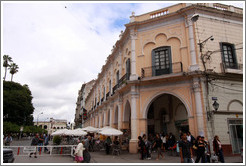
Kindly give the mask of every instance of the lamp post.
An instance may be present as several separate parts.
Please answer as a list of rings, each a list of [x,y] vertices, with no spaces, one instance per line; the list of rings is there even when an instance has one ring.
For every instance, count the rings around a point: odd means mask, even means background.
[[[217,112],[217,111],[219,107],[219,104],[215,99],[214,102],[212,105],[214,109],[215,110],[209,111],[207,112],[207,116],[208,122],[210,120],[215,112]]]
[[[41,113],[37,115],[37,127],[38,125],[38,121],[39,115],[43,114],[43,112],[41,112]]]

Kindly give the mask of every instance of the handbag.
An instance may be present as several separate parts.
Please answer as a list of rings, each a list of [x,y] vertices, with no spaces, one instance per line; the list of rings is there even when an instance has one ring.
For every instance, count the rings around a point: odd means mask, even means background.
[[[218,156],[215,154],[214,153],[211,157],[212,162],[218,162]]]

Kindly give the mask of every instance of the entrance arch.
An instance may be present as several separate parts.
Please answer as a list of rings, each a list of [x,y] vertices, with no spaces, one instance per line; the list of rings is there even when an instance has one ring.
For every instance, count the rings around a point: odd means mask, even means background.
[[[147,121],[147,128],[146,132],[148,135],[157,133],[166,134],[172,133],[176,138],[179,138],[180,132],[180,131],[185,132],[189,131],[189,126],[188,119],[189,115],[190,115],[184,102],[178,97],[172,94],[164,93],[160,93],[162,94],[155,95],[152,99],[148,104],[147,109],[146,107],[145,117]]]

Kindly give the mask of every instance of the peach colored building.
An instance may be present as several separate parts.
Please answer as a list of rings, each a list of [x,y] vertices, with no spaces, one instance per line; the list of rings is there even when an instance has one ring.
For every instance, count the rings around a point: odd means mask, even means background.
[[[213,3],[186,4],[182,3],[141,15],[136,16],[133,12],[125,31],[120,34],[120,38],[113,47],[112,52],[108,57],[106,63],[103,67],[85,101],[85,108],[88,112],[88,116],[83,126],[103,127],[109,125],[128,133],[130,139],[129,150],[132,154],[137,152],[138,136],[143,134],[166,133],[172,132],[178,140],[180,131],[190,131],[193,136],[204,135],[210,142],[215,134],[220,136],[223,146],[228,153],[237,153],[241,145],[241,137],[243,113],[243,74],[242,70],[243,56],[243,10],[236,7]],[[219,108],[214,112],[213,103],[219,103]]]

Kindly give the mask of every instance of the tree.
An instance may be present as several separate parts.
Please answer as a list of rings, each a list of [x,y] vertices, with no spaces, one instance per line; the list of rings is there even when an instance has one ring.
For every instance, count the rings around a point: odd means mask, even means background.
[[[3,67],[5,67],[5,71],[4,82],[6,78],[7,68],[7,67],[11,66],[9,64],[9,62],[12,62],[12,58],[8,55],[4,55],[3,58]]]
[[[17,73],[19,68],[17,64],[16,66],[16,63],[11,63],[9,67],[11,75],[11,81],[12,83],[13,76],[16,72]]]
[[[34,108],[32,102],[33,97],[29,88],[27,85],[23,85],[23,86],[18,83],[6,81],[4,81],[3,84],[3,120],[7,122],[10,122],[15,123],[18,125],[33,125],[33,116]]]

